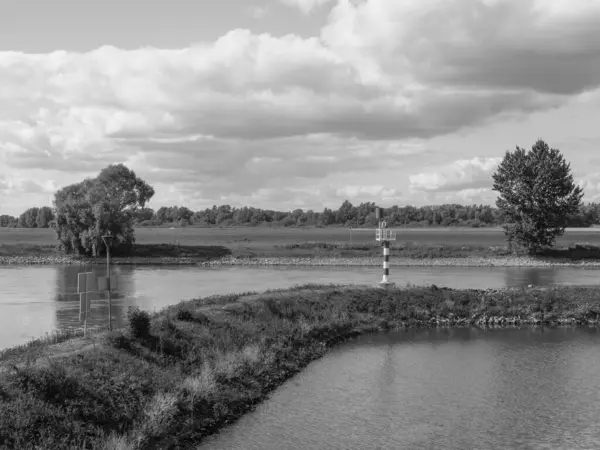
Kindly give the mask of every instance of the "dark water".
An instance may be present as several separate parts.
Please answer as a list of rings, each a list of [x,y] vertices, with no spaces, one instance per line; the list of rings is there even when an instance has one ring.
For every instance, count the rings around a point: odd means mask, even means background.
[[[307,283],[377,284],[381,279],[382,268],[251,268],[237,267],[214,269],[204,269],[192,267],[149,267],[114,266],[112,276],[118,278],[118,298],[113,301],[113,314],[115,326],[121,326],[129,305],[138,305],[143,309],[153,310],[186,299],[218,294],[282,288]],[[83,326],[79,319],[79,297],[76,293],[77,285],[77,273],[86,269],[76,266],[0,266],[0,349],[23,343],[56,329]],[[403,287],[408,283],[415,285],[435,284],[450,287],[491,288],[509,286],[563,284],[595,284],[599,282],[600,271],[572,268],[474,268],[441,267],[401,268],[393,267],[390,279]],[[87,326],[107,325],[108,307],[103,295],[96,295],[92,300],[92,315]],[[91,269],[99,276],[105,275],[105,266],[96,266]]]
[[[200,449],[254,450],[401,449],[600,449],[600,390],[597,383],[600,370],[600,332],[589,329],[537,329],[485,330],[465,329],[400,332],[362,337],[337,349],[311,365],[276,391],[270,399],[232,426],[203,444]]]

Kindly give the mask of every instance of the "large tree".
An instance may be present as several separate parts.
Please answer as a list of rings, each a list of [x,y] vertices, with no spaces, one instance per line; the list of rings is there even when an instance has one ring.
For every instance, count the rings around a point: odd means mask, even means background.
[[[133,212],[144,207],[154,194],[154,189],[132,171],[122,164],[108,166],[102,170],[97,177],[67,186],[55,193],[54,205],[55,211],[55,229],[61,250],[67,253],[83,254],[96,256],[104,245],[101,237],[109,232],[114,238],[111,246],[130,245],[135,242],[133,226]]]
[[[509,243],[519,243],[533,253],[544,247],[553,245],[557,237],[563,234],[569,217],[579,211],[583,194],[582,189],[575,184],[569,165],[558,149],[552,149],[542,140],[537,140],[529,152],[517,146],[514,152],[507,151],[493,178],[493,189],[500,194],[495,204],[504,215],[505,221],[504,229]]]

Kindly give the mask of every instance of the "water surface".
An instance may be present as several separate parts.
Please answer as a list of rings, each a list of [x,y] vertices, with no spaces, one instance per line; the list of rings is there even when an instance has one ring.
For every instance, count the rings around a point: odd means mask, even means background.
[[[365,336],[337,348],[320,360],[314,362],[280,388],[254,412],[205,442],[199,449],[226,450],[428,449],[600,449],[600,392],[597,381],[600,370],[600,332],[592,329],[536,329],[484,330],[472,328],[463,329],[411,331]]]
[[[280,268],[234,267],[212,269],[186,266],[113,266],[112,277],[118,278],[118,296],[113,302],[113,316],[116,327],[122,325],[128,306],[137,305],[143,309],[156,310],[180,300],[219,294],[282,288],[305,283],[346,283],[376,285],[381,279],[383,269],[358,267],[329,268],[325,267],[315,268],[284,267]],[[99,276],[105,275],[105,266],[80,267],[72,266],[1,266],[0,271],[0,349],[23,343],[56,329],[83,326],[79,319],[79,297],[77,293],[77,272],[91,270]],[[566,284],[598,284],[600,274],[598,270],[578,268],[509,268],[495,267],[473,268],[449,267],[393,267],[389,279],[404,287],[407,283],[422,285],[433,284],[456,288],[497,288],[507,286]],[[108,307],[105,294],[92,296],[92,313],[88,326],[106,325],[108,321]]]

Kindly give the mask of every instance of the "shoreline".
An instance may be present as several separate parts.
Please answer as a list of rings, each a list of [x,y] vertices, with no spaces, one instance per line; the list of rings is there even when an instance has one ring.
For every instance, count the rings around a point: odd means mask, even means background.
[[[234,422],[269,397],[274,390],[313,361],[323,356],[336,345],[363,334],[418,328],[436,328],[477,326],[491,329],[530,325],[596,327],[600,324],[600,287],[557,287],[542,289],[449,289],[436,287],[389,289],[349,286],[305,285],[268,292],[215,296],[181,302],[149,315],[147,325],[139,312],[130,322],[129,328],[66,341],[60,344],[32,346],[0,353],[0,364],[8,369],[0,373],[0,409],[6,408],[5,425],[0,420],[0,435],[16,448],[103,448],[107,449],[194,448],[206,438]],[[112,401],[107,403],[97,397],[97,392],[111,392]],[[23,408],[25,401],[35,401],[39,408]],[[43,429],[26,427],[35,418]],[[187,350],[200,343],[204,346],[199,353]],[[86,442],[76,441],[84,428]],[[82,407],[88,414],[82,419]]]
[[[292,256],[256,257],[245,257],[227,256],[217,259],[186,257],[119,257],[111,258],[111,265],[138,265],[142,266],[163,265],[176,265],[197,266],[205,268],[216,268],[230,266],[256,266],[260,267],[279,266],[318,267],[381,267],[383,257],[339,257],[335,256],[297,257]],[[398,257],[390,256],[390,267],[540,267],[580,267],[600,269],[600,260],[595,259],[577,260],[538,258],[527,256],[482,256],[423,258]],[[44,256],[0,256],[0,266],[69,265],[106,265],[106,258],[87,259],[58,255]]]

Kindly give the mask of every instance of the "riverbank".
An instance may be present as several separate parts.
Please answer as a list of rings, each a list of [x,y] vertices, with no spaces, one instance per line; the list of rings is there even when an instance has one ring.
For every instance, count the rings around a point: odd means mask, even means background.
[[[286,244],[271,242],[253,242],[247,241],[241,245],[234,243],[202,245],[158,244],[136,244],[129,254],[119,254],[115,250],[111,256],[111,263],[117,265],[198,265],[203,267],[236,266],[354,266],[376,267],[382,265],[382,245],[377,242],[352,243],[337,241],[309,241]],[[413,266],[506,267],[600,267],[600,245],[586,243],[574,243],[549,249],[533,257],[523,253],[514,254],[503,245],[466,245],[457,243],[447,244],[404,242],[394,242],[391,247],[390,266]],[[0,265],[106,265],[106,256],[90,257],[63,255],[52,245],[20,244],[0,245]]]
[[[267,257],[245,256],[227,256],[215,259],[200,257],[124,257],[111,258],[111,265],[136,265],[140,266],[149,265],[182,265],[214,268],[232,266],[262,266],[266,267],[279,266],[318,267],[380,267],[383,260],[382,256],[363,257],[359,256],[350,257],[330,256],[311,256],[310,257],[284,256]],[[497,256],[437,257],[421,258],[396,256],[392,254],[389,262],[391,267],[535,267],[573,267],[600,268],[600,260],[593,259],[571,260],[564,258],[536,257],[528,256]],[[0,256],[0,265],[96,265],[101,266],[106,265],[106,258],[83,258],[55,255],[44,255],[42,256]]]
[[[127,329],[95,334],[87,339],[77,338],[53,346],[31,345],[0,352],[0,364],[4,370],[0,375],[0,448],[125,449],[192,448],[208,436],[252,409],[286,380],[337,343],[362,333],[421,326],[490,326],[539,324],[552,325],[598,325],[600,321],[600,287],[562,287],[543,289],[459,290],[432,288],[377,288],[309,285],[278,291],[212,297],[184,302],[152,315],[132,309]]]

